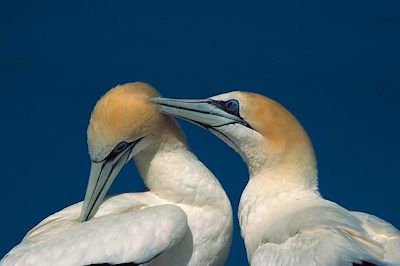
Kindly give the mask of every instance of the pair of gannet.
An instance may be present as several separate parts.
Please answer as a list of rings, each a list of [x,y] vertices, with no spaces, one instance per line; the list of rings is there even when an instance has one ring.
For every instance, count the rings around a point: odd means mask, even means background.
[[[155,105],[150,102],[150,98],[159,96],[158,92],[146,84],[137,82],[115,87],[102,97],[97,103],[92,114],[87,133],[91,167],[88,185],[84,203],[77,203],[48,217],[27,233],[22,242],[11,250],[0,262],[2,266],[43,265],[84,265],[104,263],[114,264],[129,263],[148,265],[190,265],[194,266],[213,265],[223,265],[228,253],[232,236],[232,212],[229,200],[217,179],[187,148],[184,136],[174,119],[159,113]],[[149,192],[130,193],[118,195],[104,200],[106,193],[120,170],[132,157]]]
[[[302,266],[325,265],[339,266],[346,265],[400,265],[400,232],[390,224],[372,215],[349,211],[333,202],[323,199],[318,191],[316,160],[311,142],[299,122],[286,109],[276,102],[258,94],[242,92],[232,92],[201,100],[185,100],[161,98],[153,100],[163,113],[186,119],[208,129],[239,153],[247,164],[249,171],[249,181],[241,197],[238,213],[242,236],[245,242],[248,260],[251,265],[291,265]]]

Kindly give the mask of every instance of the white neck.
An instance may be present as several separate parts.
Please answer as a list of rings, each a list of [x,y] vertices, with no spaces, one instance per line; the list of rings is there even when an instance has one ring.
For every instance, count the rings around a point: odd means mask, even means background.
[[[230,137],[230,139],[222,138],[229,145],[239,153],[248,166],[249,174],[249,183],[257,183],[257,191],[266,196],[270,193],[275,194],[281,191],[312,189],[317,189],[317,169],[314,151],[312,145],[304,131],[300,131],[296,136],[300,135],[302,137],[292,138],[283,138],[279,140],[275,139],[271,140],[254,130],[239,126],[229,125],[224,127],[224,133]]]
[[[318,193],[317,173],[316,169],[304,171],[296,171],[293,169],[281,167],[276,167],[257,173],[259,174],[250,176],[249,181],[242,196],[246,193],[257,197],[266,199],[266,200],[274,198],[283,193],[295,193],[307,191]]]
[[[257,145],[253,145],[239,148],[244,151],[243,156],[248,164],[250,177],[247,185],[241,196],[238,214],[242,235],[245,241],[248,259],[251,260],[252,255],[259,245],[265,240],[264,237],[271,241],[276,237],[273,232],[269,235],[269,227],[275,226],[276,209],[280,209],[283,214],[288,207],[284,203],[292,199],[298,202],[303,198],[310,197],[319,197],[317,178],[317,170],[315,157],[311,144],[307,141],[295,143],[290,146],[282,145],[283,149],[272,149],[268,142],[264,139],[259,141]]]
[[[214,206],[220,204],[225,208],[227,203],[229,204],[228,198],[225,192],[215,177],[202,162],[201,163],[193,153],[189,151],[185,144],[181,140],[173,139],[165,142],[153,141],[143,150],[134,156],[135,163],[146,186],[149,190],[162,198],[173,202],[199,206],[200,205],[209,205]]]

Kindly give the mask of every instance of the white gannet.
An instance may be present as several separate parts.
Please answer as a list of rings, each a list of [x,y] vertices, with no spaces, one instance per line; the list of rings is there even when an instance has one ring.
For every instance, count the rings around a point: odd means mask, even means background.
[[[87,133],[91,167],[88,185],[83,207],[81,202],[66,208],[48,217],[29,232],[18,246],[14,247],[1,261],[0,265],[83,265],[103,263],[115,264],[128,263],[151,265],[223,265],[229,251],[232,234],[232,211],[228,197],[215,177],[187,148],[184,136],[174,119],[159,113],[155,105],[149,102],[149,98],[159,96],[158,92],[147,84],[136,82],[115,87],[105,94],[97,103],[92,113]],[[150,190],[142,193],[127,193],[111,197],[103,201],[106,193],[119,171],[132,157],[146,186]]]
[[[161,112],[183,118],[205,127],[220,138],[240,154],[249,167],[249,181],[241,196],[238,213],[242,236],[245,242],[248,260],[251,265],[301,265],[305,266],[322,265],[400,265],[400,232],[390,224],[372,215],[347,210],[335,203],[322,198],[318,190],[316,160],[313,148],[308,136],[296,118],[280,104],[264,96],[253,93],[236,91],[201,100],[187,100],[156,98],[151,101],[158,104]]]

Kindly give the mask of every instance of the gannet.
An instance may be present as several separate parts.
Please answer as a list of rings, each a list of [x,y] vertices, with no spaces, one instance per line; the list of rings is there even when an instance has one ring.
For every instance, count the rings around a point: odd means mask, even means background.
[[[223,265],[229,250],[232,234],[232,211],[228,197],[215,177],[196,157],[186,146],[184,135],[174,120],[168,116],[159,113],[155,105],[149,102],[150,97],[160,96],[155,89],[144,83],[136,82],[115,87],[105,94],[97,103],[93,110],[87,132],[88,146],[91,162],[90,176],[84,201],[66,208],[46,218],[27,234],[20,244],[15,247],[1,260],[0,265],[84,265],[104,263],[114,264],[127,263],[150,265]],[[103,201],[106,193],[119,171],[132,157],[146,186],[149,191],[141,193],[127,193],[111,197]]]
[[[241,155],[248,167],[249,179],[241,197],[238,212],[241,233],[245,243],[248,260],[251,265],[302,265],[306,266],[321,265],[400,265],[400,232],[390,224],[375,216],[359,212],[349,211],[335,203],[324,199],[318,192],[316,160],[311,142],[303,128],[293,115],[277,102],[256,93],[236,91],[201,100],[185,100],[161,98],[151,100],[158,105],[161,112],[188,120],[208,129]]]

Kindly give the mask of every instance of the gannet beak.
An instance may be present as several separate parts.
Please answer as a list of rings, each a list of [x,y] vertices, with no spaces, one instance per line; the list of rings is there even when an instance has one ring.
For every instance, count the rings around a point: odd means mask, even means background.
[[[91,161],[91,168],[86,192],[82,210],[81,212],[80,221],[82,222],[86,221],[90,219],[95,215],[105,196],[111,185],[120,171],[123,167],[133,156],[132,150],[134,145],[131,146],[116,156],[114,157],[109,157],[99,162]]]
[[[195,100],[186,100],[166,98],[160,98],[152,98],[151,101],[158,106],[160,112],[169,115],[175,116],[195,123],[207,128],[211,127],[213,128],[217,128],[225,125],[238,123],[249,127],[248,123],[242,119],[242,118],[224,111],[220,106],[219,102],[211,99]]]

